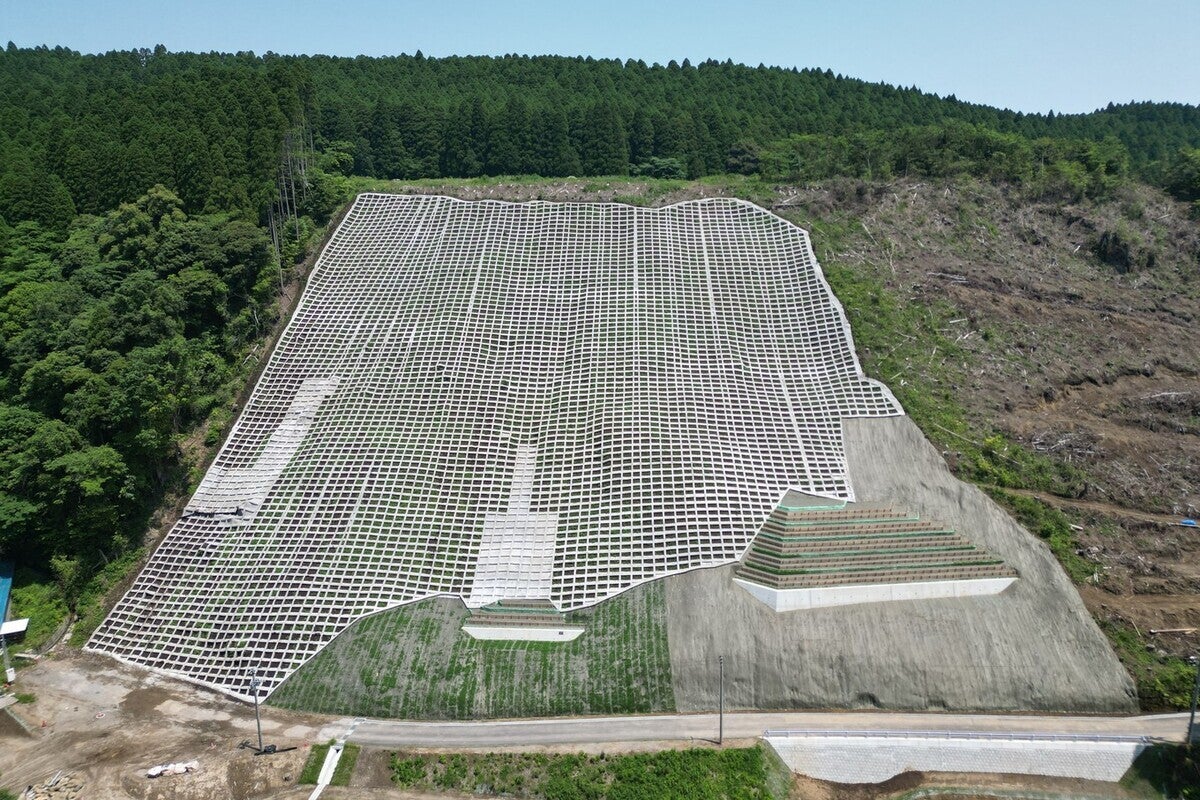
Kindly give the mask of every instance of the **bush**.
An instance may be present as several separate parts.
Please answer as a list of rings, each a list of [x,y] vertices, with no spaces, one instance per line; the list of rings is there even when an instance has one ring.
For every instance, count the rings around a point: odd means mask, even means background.
[[[1165,798],[1177,798],[1181,800],[1195,800],[1200,797],[1200,746],[1177,744],[1156,744],[1143,751],[1120,782],[1122,786],[1140,795],[1148,794],[1147,789]]]
[[[390,764],[393,782],[404,788],[416,786],[420,782],[424,781],[426,774],[425,761],[419,757],[401,759],[393,753]]]
[[[995,489],[989,488],[988,492],[995,500],[1008,509],[1022,525],[1045,541],[1073,582],[1081,583],[1095,573],[1095,565],[1078,554],[1078,544],[1068,518],[1060,511],[1040,500]]]
[[[144,554],[142,547],[124,553],[121,557],[109,562],[87,581],[80,592],[77,602],[78,619],[72,631],[69,642],[71,646],[80,647],[84,645],[92,633],[102,622],[108,611],[106,601],[109,591],[123,579],[129,576]]]
[[[1100,624],[1122,662],[1133,678],[1137,687],[1140,708],[1145,711],[1166,711],[1183,710],[1189,707],[1191,694],[1197,669],[1178,657],[1159,654],[1147,649],[1146,644],[1134,628],[1107,619]]]
[[[67,616],[68,610],[60,588],[49,576],[24,567],[19,567],[15,570],[11,594],[11,617],[16,618],[30,618],[29,626],[22,644],[25,650],[35,650],[41,647],[58,629]]]
[[[632,165],[631,174],[635,176],[643,176],[664,179],[684,179],[688,177],[687,170],[682,162],[678,158],[662,157],[653,157],[648,162]]]

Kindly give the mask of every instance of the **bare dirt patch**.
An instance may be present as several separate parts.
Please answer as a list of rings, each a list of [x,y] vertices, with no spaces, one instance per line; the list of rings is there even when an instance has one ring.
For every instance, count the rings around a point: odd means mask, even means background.
[[[1091,780],[1034,776],[972,773],[906,772],[880,784],[839,784],[796,775],[791,796],[795,800],[884,800],[922,789],[944,789],[948,793],[935,795],[949,800],[973,800],[977,798],[994,798],[997,793],[1027,792],[1045,796],[1060,796],[1064,798],[1111,798],[1115,800],[1125,800],[1139,797],[1118,784]]]
[[[36,695],[35,702],[12,707],[15,715],[34,733],[31,737],[19,729],[0,728],[0,787],[16,791],[42,783],[62,769],[84,783],[83,797],[99,799],[169,797],[178,800],[207,800],[214,797],[249,798],[265,797],[294,783],[323,720],[267,708],[262,709],[265,741],[298,750],[273,756],[256,757],[251,750],[238,748],[240,741],[256,738],[253,708],[220,695],[97,656],[65,652],[20,672],[20,690]],[[198,759],[200,772],[151,780],[144,773],[151,765]]]

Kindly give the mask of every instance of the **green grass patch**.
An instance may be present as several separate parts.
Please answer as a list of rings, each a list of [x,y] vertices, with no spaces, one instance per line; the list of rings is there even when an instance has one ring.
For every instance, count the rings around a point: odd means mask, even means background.
[[[1141,708],[1145,711],[1169,711],[1189,708],[1197,668],[1180,658],[1161,654],[1148,650],[1143,639],[1132,627],[1110,620],[1104,620],[1099,623],[1123,664],[1130,673],[1136,684]]]
[[[1190,746],[1181,744],[1156,744],[1141,753],[1120,781],[1120,785],[1135,795],[1148,798],[1162,798],[1166,800],[1195,800],[1200,797],[1200,746],[1194,744]]]
[[[33,693],[26,693],[18,692],[14,694],[14,696],[19,704],[31,704],[37,701],[36,695]]]
[[[109,592],[115,585],[128,577],[131,571],[135,569],[144,554],[143,550],[139,548],[127,552],[119,558],[109,562],[103,567],[85,584],[78,601],[78,619],[71,633],[69,644],[75,647],[82,647],[94,631],[103,621],[109,609],[107,601]]]
[[[1073,582],[1078,584],[1091,577],[1097,566],[1078,554],[1079,545],[1071,528],[1069,519],[1059,510],[1038,499],[1003,491],[994,487],[984,487],[991,497],[1007,509],[1022,525],[1045,541]]]
[[[313,745],[297,781],[300,785],[312,785],[316,784],[327,755],[331,743]]]
[[[25,567],[18,567],[14,573],[10,599],[10,617],[14,619],[29,618],[29,625],[23,640],[19,644],[20,649],[33,651],[38,649],[54,635],[67,617],[68,610],[60,588],[50,576]]]
[[[348,786],[362,748],[357,745],[346,743],[343,748],[342,754],[331,778],[331,786]]]
[[[476,641],[460,630],[469,612],[457,600],[437,599],[405,606],[360,620],[285,681],[271,696],[270,704],[310,712],[413,719],[454,719],[591,714],[643,713],[675,710],[666,629],[665,592],[660,581],[629,590],[598,606],[568,615],[568,621],[585,625],[585,632],[573,642]]]
[[[391,754],[392,779],[399,787],[421,791],[443,791],[555,800],[656,800],[670,798],[726,798],[730,800],[765,800],[785,797],[790,781],[780,782],[777,768],[760,745],[752,748],[719,750],[697,749],[626,755],[495,753],[418,754],[399,752]]]

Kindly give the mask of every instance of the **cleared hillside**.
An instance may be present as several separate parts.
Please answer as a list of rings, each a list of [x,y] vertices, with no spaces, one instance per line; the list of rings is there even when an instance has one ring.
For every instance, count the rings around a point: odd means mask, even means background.
[[[410,190],[444,192],[470,198],[593,200],[664,203],[702,194],[730,193],[749,197],[812,231],[816,250],[854,325],[856,341],[868,374],[888,382],[955,473],[987,487],[1008,486],[1004,501],[1058,556],[1095,617],[1136,679],[1143,706],[1152,708],[1185,702],[1191,677],[1180,659],[1196,642],[1185,633],[1138,639],[1152,628],[1186,628],[1200,621],[1200,595],[1193,573],[1198,543],[1168,521],[1195,511],[1194,484],[1186,478],[1199,448],[1186,411],[1164,403],[1186,403],[1200,369],[1194,320],[1200,240],[1185,207],[1148,188],[1132,188],[1105,202],[1062,203],[1030,199],[1011,188],[974,181],[830,182],[796,188],[722,179],[700,184],[656,181],[489,181],[411,185]],[[1059,685],[1046,691],[1013,687],[1013,706],[1053,707],[1055,690],[1077,707],[1125,707],[1127,683],[1110,671],[1106,688]],[[913,692],[828,692],[848,704],[960,703],[983,684],[970,681],[918,699]],[[1046,435],[1039,413],[1071,398],[1070,433],[1094,446],[1073,449]],[[1077,604],[1069,614],[1083,639],[1046,633],[1043,645],[1055,651],[1086,641],[1084,649],[1111,666],[1089,623],[1080,622]],[[708,686],[690,699],[676,687],[678,707],[704,707]],[[693,685],[704,685],[710,658],[704,657]],[[715,573],[701,572],[692,580],[713,581]]]
[[[702,195],[745,196],[811,231],[818,256],[854,327],[856,345],[868,375],[886,381],[956,475],[986,487],[1008,486],[1001,502],[1053,550],[1133,676],[1144,708],[1180,707],[1188,701],[1193,673],[1182,659],[1200,644],[1194,633],[1149,634],[1149,630],[1200,626],[1200,540],[1170,523],[1196,511],[1195,482],[1188,479],[1200,461],[1200,443],[1189,408],[1200,372],[1200,340],[1194,309],[1200,306],[1200,230],[1184,205],[1146,187],[1128,187],[1109,200],[1069,202],[1031,198],[1012,187],[973,180],[868,182],[841,180],[801,186],[724,178],[701,182],[637,180],[559,181],[519,180],[369,184],[380,188],[449,194],[470,198],[601,200],[662,204]],[[1110,255],[1113,239],[1130,243],[1128,264]]]

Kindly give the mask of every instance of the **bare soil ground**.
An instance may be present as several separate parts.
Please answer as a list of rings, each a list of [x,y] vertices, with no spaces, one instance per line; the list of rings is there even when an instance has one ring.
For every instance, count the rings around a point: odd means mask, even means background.
[[[881,800],[898,797],[917,790],[950,789],[952,793],[937,795],[947,800],[970,800],[995,797],[997,793],[1024,792],[1067,798],[1110,798],[1114,800],[1125,800],[1139,797],[1118,784],[1088,780],[1018,775],[1003,775],[907,772],[879,784],[838,784],[796,775],[791,795],[792,800]]]
[[[840,213],[854,216],[862,230],[831,252],[817,239],[818,255],[875,273],[887,286],[918,303],[946,299],[967,319],[952,334],[976,356],[972,371],[956,392],[969,409],[1038,450],[1087,467],[1094,478],[1090,491],[1120,505],[1177,515],[1200,509],[1200,489],[1195,480],[1200,457],[1200,230],[1184,206],[1147,188],[1130,188],[1126,197],[1101,204],[1025,201],[1006,188],[978,183],[898,183],[864,187],[839,184],[804,190],[784,213],[801,224]],[[1136,244],[1139,262],[1128,266],[1108,264],[1096,253],[1101,235],[1118,231]]]
[[[18,793],[30,785],[40,785],[60,771],[74,775],[85,787],[80,797],[98,800],[136,798],[170,798],[177,800],[244,799],[266,797],[295,783],[323,720],[268,708],[262,709],[264,741],[297,750],[258,758],[250,750],[237,747],[241,741],[257,738],[253,708],[217,694],[98,656],[75,654],[45,659],[20,673],[20,690],[34,694],[37,700],[8,709],[21,724],[0,726],[0,786]],[[201,769],[193,774],[147,779],[145,772],[151,765],[198,760]]]

